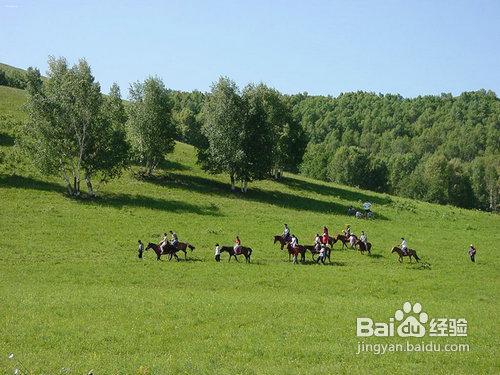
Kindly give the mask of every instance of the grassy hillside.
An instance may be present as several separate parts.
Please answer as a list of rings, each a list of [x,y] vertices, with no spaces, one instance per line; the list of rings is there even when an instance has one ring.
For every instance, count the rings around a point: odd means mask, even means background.
[[[499,373],[497,326],[499,263],[495,254],[500,240],[498,215],[418,202],[288,175],[282,182],[265,181],[251,184],[248,195],[230,194],[226,176],[208,176],[196,165],[194,148],[179,143],[167,166],[153,181],[138,181],[130,173],[102,188],[98,201],[77,201],[66,198],[60,180],[41,177],[28,167],[19,167],[17,176],[0,174],[0,275],[0,373],[10,373],[15,363],[5,358],[11,351],[34,373],[86,373],[93,368],[95,374],[172,373],[268,374],[287,373],[386,373],[398,370],[403,373]],[[468,343],[472,350],[467,353],[422,353],[356,354],[359,340],[356,336],[356,317],[368,316],[378,321],[387,321],[405,301],[420,302],[428,314],[435,317],[465,317],[469,323],[468,338],[435,338],[436,343]],[[272,241],[272,236],[280,231],[285,221],[305,244],[326,224],[335,234],[349,222],[357,234],[364,229],[375,248],[371,257],[335,246],[332,265],[292,265]],[[157,242],[162,232],[175,229],[181,238],[197,246],[186,262],[156,261],[150,252],[141,260],[136,258],[136,239]],[[254,251],[253,264],[227,262],[227,253],[220,264],[213,261],[214,243],[230,244],[237,233]],[[389,250],[403,235],[426,264],[400,264]],[[369,221],[352,219],[344,214],[350,204],[358,206],[366,200],[373,201],[377,219]],[[22,91],[0,88],[0,116],[21,102]],[[470,242],[478,247],[478,263],[469,262],[465,252]],[[403,339],[364,338],[369,343],[399,342]]]

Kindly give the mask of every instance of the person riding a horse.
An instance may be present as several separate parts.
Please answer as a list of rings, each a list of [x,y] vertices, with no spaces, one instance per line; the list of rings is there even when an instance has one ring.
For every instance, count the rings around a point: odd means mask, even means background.
[[[177,234],[171,230],[169,231],[171,235],[171,237],[172,237],[170,242],[172,246],[177,247],[178,242],[179,243]]]
[[[322,243],[326,245],[327,244],[329,243],[329,234],[328,229],[325,225],[323,228],[323,230]]]
[[[321,244],[322,240],[319,234],[316,234],[316,236],[314,242],[314,247],[316,251],[319,251],[321,247]]]
[[[167,233],[164,233],[163,239],[161,240],[160,245],[160,250],[161,254],[163,254],[165,246],[166,246],[168,242],[168,238]]]
[[[344,229],[344,234],[348,239],[351,235],[351,230],[350,225],[347,225],[345,231]]]
[[[298,239],[293,233],[291,237],[291,241],[290,243],[291,247],[295,249],[297,247],[298,243]]]
[[[365,231],[362,231],[360,237],[360,241],[364,243],[366,246],[367,244],[367,237],[365,233],[363,232]]]
[[[404,255],[405,254],[406,256],[407,252],[407,241],[403,238],[401,238],[402,242],[401,245],[401,249]]]
[[[284,225],[283,238],[285,241],[289,241],[290,239],[290,230],[287,224],[285,223]]]
[[[241,241],[239,237],[240,236],[236,236],[235,244],[234,246],[234,250],[235,254],[240,254],[241,252]]]

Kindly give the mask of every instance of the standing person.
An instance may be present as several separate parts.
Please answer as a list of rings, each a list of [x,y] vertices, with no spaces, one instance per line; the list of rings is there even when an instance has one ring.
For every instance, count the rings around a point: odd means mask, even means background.
[[[286,223],[284,225],[283,238],[286,242],[287,241],[290,239],[290,230],[287,224]]]
[[[401,238],[402,242],[401,245],[401,249],[404,255],[408,254],[407,253],[407,241],[403,238]]]
[[[221,255],[220,248],[219,244],[217,243],[216,242],[215,253],[215,260],[216,262],[220,262]]]
[[[139,238],[138,243],[138,258],[141,259],[142,259],[143,255],[144,247],[142,242]]]
[[[329,243],[329,234],[328,229],[325,225],[323,228],[323,230],[322,243],[326,245],[327,244]]]
[[[239,254],[240,252],[241,245],[241,241],[239,237],[240,236],[236,236],[235,244],[234,246],[234,250],[235,254]]]
[[[179,241],[178,242],[178,237],[176,233],[177,232],[175,232],[171,230],[169,231],[171,235],[171,242],[172,246],[176,247]]]
[[[168,242],[168,238],[167,233],[164,233],[163,239],[162,240],[160,244],[160,250],[161,254],[163,254],[165,246],[166,246]]]
[[[326,245],[322,244],[320,250],[318,258],[317,257],[316,263],[320,264],[318,263],[321,261],[324,265],[325,263],[325,262]]]
[[[471,261],[474,262],[475,262],[476,249],[475,248],[472,243],[471,245],[470,243],[470,246],[468,250],[468,253]]]

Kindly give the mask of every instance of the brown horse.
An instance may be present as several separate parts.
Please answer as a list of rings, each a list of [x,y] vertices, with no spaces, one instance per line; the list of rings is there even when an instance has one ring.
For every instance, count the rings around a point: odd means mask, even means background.
[[[177,251],[183,251],[185,255],[185,260],[187,257],[187,249],[190,249],[191,251],[195,250],[195,247],[188,243],[178,242],[175,247],[177,248]]]
[[[304,249],[305,248],[310,251],[313,259],[314,262],[315,260],[314,256],[319,254],[320,251],[318,249],[317,250],[315,245],[304,245]],[[330,259],[331,252],[331,248],[327,247],[326,246],[326,251],[325,255],[328,259],[331,264],[331,257]]]
[[[417,255],[415,250],[411,249],[407,249],[406,252],[407,253],[403,253],[402,249],[398,247],[393,247],[391,253],[392,253],[396,252],[399,256],[399,262],[403,262],[403,257],[408,256],[411,264],[412,261],[412,257],[415,258],[415,259],[418,263],[420,259]]]
[[[340,241],[342,244],[342,250],[344,247],[347,248],[347,244],[349,244],[349,238],[342,234],[339,234],[335,236],[336,243],[338,241]]]
[[[240,251],[237,255],[235,252],[234,247],[230,246],[221,246],[220,248],[220,252],[228,252],[229,254],[229,258],[228,263],[232,259],[230,258],[234,256],[235,260],[238,261],[237,256],[238,255],[244,255],[247,263],[250,263],[250,258],[252,253],[252,249],[248,247],[240,246]]]
[[[371,252],[372,244],[369,242],[366,243],[366,244],[362,241],[361,240],[357,240],[355,245],[363,255],[366,250],[371,256]]]
[[[274,243],[279,242],[281,246],[281,250],[283,250],[285,245],[290,241],[291,237],[287,240],[281,235],[275,235],[273,244],[276,244]]]
[[[148,244],[145,250],[152,249],[154,250],[157,256],[157,260],[160,260],[161,255],[170,255],[169,260],[170,261],[174,256],[178,262],[180,260],[179,259],[176,253],[180,250],[178,249],[173,246],[168,242],[167,242],[164,250],[162,253],[160,245],[153,243],[148,243]]]
[[[301,254],[301,262],[305,262],[305,256],[306,250],[305,246],[299,245],[294,246],[296,247],[292,247],[291,243],[287,241],[287,248],[289,256],[289,261],[292,260],[292,256],[293,258],[293,262],[294,264],[298,262],[297,260],[298,254]]]

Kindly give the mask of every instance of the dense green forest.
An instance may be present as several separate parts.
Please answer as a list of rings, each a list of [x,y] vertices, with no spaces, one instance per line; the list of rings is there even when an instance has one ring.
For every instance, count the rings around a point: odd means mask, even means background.
[[[286,169],[292,171],[299,169],[302,174],[311,177],[442,204],[451,204],[463,207],[493,210],[497,209],[500,190],[500,102],[494,92],[481,90],[474,92],[466,92],[457,97],[447,94],[436,96],[424,96],[410,99],[395,95],[385,95],[363,92],[341,94],[337,97],[311,96],[300,94],[283,97],[291,109],[294,120],[300,123],[306,135],[304,141],[307,145],[304,155],[299,147],[296,151],[300,156],[287,165]],[[206,145],[201,130],[203,122],[202,105],[207,94],[173,92],[175,117],[178,125],[180,140],[202,148]]]
[[[500,190],[500,101],[493,91],[465,92],[455,97],[450,94],[404,98],[399,95],[385,95],[366,92],[345,93],[337,97],[311,96],[307,94],[285,95],[264,85],[249,85],[241,90],[230,79],[220,78],[209,93],[175,91],[164,87],[162,82],[157,82],[158,88],[151,87],[151,96],[147,95],[148,80],[141,86],[131,86],[127,113],[133,129],[145,129],[149,131],[138,138],[129,137],[133,143],[144,145],[150,142],[150,153],[158,147],[158,140],[176,139],[197,147],[199,163],[208,171],[214,173],[227,172],[233,181],[240,180],[245,185],[253,179],[279,178],[282,171],[299,172],[310,177],[432,202],[486,210],[498,210]],[[0,84],[23,88],[27,86],[26,75],[20,70],[2,64],[0,68]],[[152,133],[147,119],[155,117],[156,130]],[[167,153],[174,148],[169,140],[165,145]],[[146,161],[144,149],[139,159]],[[155,100],[155,91],[163,93]],[[126,115],[120,122],[124,124],[127,120]],[[148,104],[148,97],[154,99]]]

